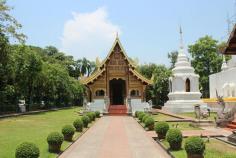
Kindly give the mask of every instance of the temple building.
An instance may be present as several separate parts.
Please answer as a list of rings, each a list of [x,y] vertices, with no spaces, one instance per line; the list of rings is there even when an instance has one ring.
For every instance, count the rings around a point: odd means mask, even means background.
[[[199,90],[199,75],[195,74],[194,69],[191,65],[190,61],[189,60],[184,51],[184,46],[183,44],[182,31],[180,27],[180,48],[178,52],[177,61],[175,64],[175,66],[172,70],[172,75],[169,79],[169,92],[168,96],[169,100],[164,105],[163,109],[176,113],[189,112],[193,112],[194,110],[194,105],[198,104],[203,105],[204,105],[203,101],[200,99],[201,95],[200,91]]]
[[[110,51],[107,56],[98,66],[95,72],[94,71],[91,76],[80,80],[84,84],[87,88],[87,100],[91,103],[87,104],[92,111],[98,110],[102,112],[103,111],[109,111],[109,109],[116,109],[116,107],[124,112],[128,108],[128,104],[130,104],[127,99],[130,99],[130,102],[136,102],[133,107],[132,111],[137,110],[142,110],[147,105],[145,102],[145,91],[147,86],[152,84],[152,81],[142,76],[136,69],[136,65],[132,61],[127,55],[123,47],[122,46],[118,36],[117,35],[115,40]]]
[[[232,107],[232,105],[236,106],[236,25],[235,25],[228,39],[226,47],[223,52],[223,63],[222,62],[221,72],[216,73],[209,76],[210,86],[210,99],[205,99],[205,103],[206,101],[210,106],[215,107],[212,105],[215,105],[217,96],[216,95],[216,90],[219,96],[223,96],[226,103],[226,108],[231,107]],[[225,61],[225,57],[224,55],[233,55],[231,56],[232,58],[227,62]]]

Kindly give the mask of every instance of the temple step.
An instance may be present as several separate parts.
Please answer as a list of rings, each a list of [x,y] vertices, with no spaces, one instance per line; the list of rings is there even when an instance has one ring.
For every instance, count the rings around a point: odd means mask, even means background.
[[[125,105],[110,105],[108,111],[110,116],[111,115],[127,115],[127,109]]]

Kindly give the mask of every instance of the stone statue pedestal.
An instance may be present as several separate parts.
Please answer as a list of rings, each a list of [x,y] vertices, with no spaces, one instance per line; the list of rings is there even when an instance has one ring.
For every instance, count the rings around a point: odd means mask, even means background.
[[[236,144],[236,130],[232,132],[234,133],[232,134],[231,135],[227,137],[228,141],[229,141]]]

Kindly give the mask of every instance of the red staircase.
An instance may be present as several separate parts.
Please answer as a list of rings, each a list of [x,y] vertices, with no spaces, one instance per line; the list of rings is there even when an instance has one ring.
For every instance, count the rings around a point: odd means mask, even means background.
[[[124,105],[110,105],[108,111],[109,115],[127,115],[127,107]]]
[[[227,125],[227,128],[233,131],[234,130],[236,130],[236,120],[233,121]]]

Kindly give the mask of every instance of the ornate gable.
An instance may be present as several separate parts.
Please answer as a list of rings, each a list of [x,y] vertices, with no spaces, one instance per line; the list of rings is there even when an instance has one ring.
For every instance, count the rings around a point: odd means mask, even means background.
[[[129,74],[130,73],[131,74],[143,83],[148,84],[152,84],[152,81],[147,79],[140,74],[135,69],[135,65],[128,57],[118,37],[117,37],[114,42],[107,56],[98,67],[98,69],[89,77],[82,80],[80,81],[84,84],[88,84],[92,83],[102,75],[107,74],[108,74],[108,76],[115,78],[123,78]],[[106,71],[106,73],[102,73],[105,71]]]

